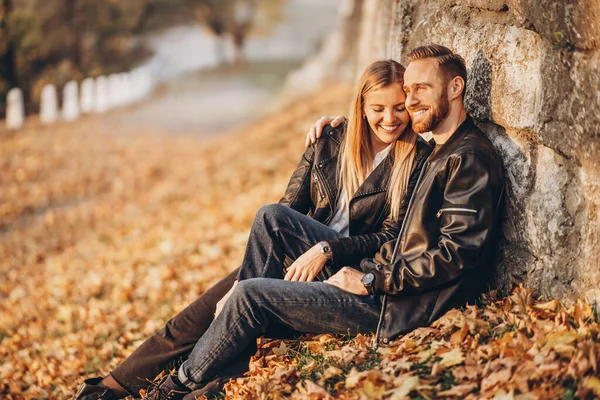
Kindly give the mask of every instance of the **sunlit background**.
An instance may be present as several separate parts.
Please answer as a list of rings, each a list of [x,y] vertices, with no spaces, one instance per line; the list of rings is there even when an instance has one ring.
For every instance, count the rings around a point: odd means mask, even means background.
[[[334,71],[314,64],[327,57],[328,47],[336,46],[335,37],[343,9],[341,0],[2,0],[0,6],[0,399],[69,398],[84,378],[108,373],[170,318],[240,263],[254,213],[262,205],[280,200],[290,175],[303,154],[305,133],[318,115],[344,112],[349,94],[346,84],[323,83],[323,71]]]
[[[0,115],[6,115],[8,90],[18,87],[26,115],[39,115],[49,104],[42,104],[44,86],[53,85],[57,100],[44,99],[56,108],[56,119],[61,119],[61,110],[65,105],[65,86],[70,80],[77,83],[81,103],[76,114],[99,113],[144,99],[144,104],[119,119],[120,123],[158,126],[174,132],[213,133],[256,117],[273,105],[288,73],[318,51],[327,35],[336,30],[340,0],[139,0],[117,1],[69,0],[5,0],[0,8]],[[107,80],[104,101],[98,87],[98,77]],[[15,129],[21,126],[17,109],[15,123],[8,122],[8,128]],[[117,73],[124,79],[112,85],[109,79]],[[115,100],[123,90],[127,90],[124,101]],[[74,119],[68,111],[63,111],[62,119]],[[92,82],[81,85],[86,78]],[[84,105],[86,96],[92,98]]]

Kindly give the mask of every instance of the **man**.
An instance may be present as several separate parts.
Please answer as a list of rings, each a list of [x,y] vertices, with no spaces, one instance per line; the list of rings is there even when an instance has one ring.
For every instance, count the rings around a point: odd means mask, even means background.
[[[494,240],[499,231],[504,182],[501,162],[491,143],[466,114],[463,103],[467,69],[462,58],[443,46],[432,45],[417,48],[408,54],[409,63],[405,75],[406,104],[416,133],[432,132],[436,147],[423,168],[410,201],[398,239],[385,244],[373,260],[364,259],[359,268],[344,268],[324,282],[294,282],[264,278],[252,279],[240,282],[222,311],[196,345],[175,376],[168,376],[147,397],[154,399],[181,399],[192,390],[201,388],[270,326],[282,326],[302,332],[324,333],[376,332],[375,341],[384,343],[417,327],[430,324],[448,309],[475,300],[486,284],[486,276],[492,264]]]

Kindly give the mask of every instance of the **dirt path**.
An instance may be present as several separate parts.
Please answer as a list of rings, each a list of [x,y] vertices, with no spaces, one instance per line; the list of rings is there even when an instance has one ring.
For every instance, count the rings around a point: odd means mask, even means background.
[[[266,61],[249,63],[243,70],[231,68],[219,69],[207,69],[183,74],[159,87],[152,100],[130,110],[108,116],[104,122],[117,128],[158,130],[179,135],[210,136],[223,131],[235,128],[255,120],[274,108],[279,101],[278,96],[286,75],[300,64],[296,61]]]

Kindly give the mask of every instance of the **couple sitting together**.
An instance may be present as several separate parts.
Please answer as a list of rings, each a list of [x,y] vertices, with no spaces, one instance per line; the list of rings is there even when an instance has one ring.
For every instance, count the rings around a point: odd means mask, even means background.
[[[147,399],[189,399],[217,394],[228,379],[243,374],[260,335],[288,335],[296,333],[375,334],[375,344],[385,344],[404,333],[433,322],[451,308],[473,303],[487,286],[499,230],[504,184],[502,162],[491,143],[466,114],[464,102],[467,75],[464,60],[446,47],[431,44],[410,51],[406,68],[392,60],[373,62],[360,78],[347,123],[343,117],[320,119],[307,136],[307,148],[279,204],[263,206],[255,216],[242,265],[173,318],[106,377],[85,380],[74,399],[114,399],[137,395],[141,388],[147,390]],[[175,375],[166,375],[158,385],[149,383],[159,372],[183,359]],[[432,131],[433,138],[428,144],[418,134]]]

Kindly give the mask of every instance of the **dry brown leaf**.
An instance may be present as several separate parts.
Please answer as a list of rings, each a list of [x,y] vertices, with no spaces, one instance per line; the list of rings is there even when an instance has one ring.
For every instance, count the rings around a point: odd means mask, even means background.
[[[436,396],[445,397],[451,397],[455,396],[461,398],[472,392],[477,389],[478,386],[477,383],[467,383],[455,386],[450,389],[443,391],[437,393]]]
[[[342,370],[338,368],[333,366],[329,366],[321,375],[321,377],[319,381],[320,384],[324,384],[328,379],[341,375],[343,372]]]
[[[508,368],[504,368],[500,370],[495,372],[493,372],[482,379],[481,384],[481,388],[482,392],[487,392],[494,388],[507,382],[508,382],[512,375],[512,371]]]

